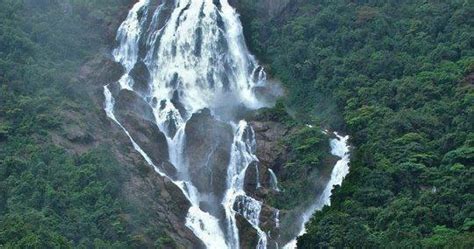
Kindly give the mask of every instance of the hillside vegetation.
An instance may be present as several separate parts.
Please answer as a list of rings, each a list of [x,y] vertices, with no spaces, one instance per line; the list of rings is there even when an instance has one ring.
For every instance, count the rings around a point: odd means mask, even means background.
[[[94,1],[90,0],[71,0],[65,1],[43,0],[1,0],[0,5],[0,248],[114,248],[147,247],[171,245],[172,241],[163,233],[161,228],[142,221],[147,217],[139,213],[132,204],[127,202],[122,193],[123,181],[128,177],[124,169],[112,155],[108,146],[102,145],[81,153],[70,153],[53,141],[53,137],[65,137],[79,144],[88,142],[94,138],[79,133],[90,128],[87,120],[80,120],[78,113],[93,112],[92,102],[83,89],[84,82],[77,81],[77,74],[81,65],[107,47],[102,25],[118,18],[120,8],[127,10],[129,1],[121,0]],[[72,116],[79,122],[70,124],[63,123]],[[80,125],[78,134],[65,130]],[[131,220],[129,214],[137,214]]]
[[[353,147],[350,173],[341,187],[334,190],[331,206],[316,214],[307,226],[307,234],[301,237],[298,243],[300,248],[472,248],[474,244],[474,77],[474,1],[339,1],[304,0],[288,5],[285,11],[270,20],[263,18],[255,1],[242,1],[241,11],[249,45],[268,66],[273,76],[280,79],[288,91],[287,105],[302,119],[319,118],[324,126],[345,130],[350,135]]]

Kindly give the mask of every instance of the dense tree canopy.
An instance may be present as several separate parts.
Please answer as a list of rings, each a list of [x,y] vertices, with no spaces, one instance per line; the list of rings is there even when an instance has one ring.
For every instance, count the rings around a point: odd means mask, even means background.
[[[104,36],[96,25],[117,18],[118,8],[127,8],[125,1],[117,0],[98,1],[80,0],[1,0],[0,5],[0,248],[141,248],[168,245],[172,242],[160,228],[143,221],[147,217],[134,210],[134,206],[126,201],[121,192],[123,181],[126,176],[123,168],[114,158],[105,145],[81,154],[74,155],[52,141],[52,135],[64,133],[62,123],[67,112],[72,110],[84,112],[92,111],[90,100],[78,91],[71,89],[81,83],[75,80],[80,65],[103,49]],[[131,219],[127,219],[127,215],[136,215]],[[153,240],[144,242],[144,238]]]
[[[306,120],[308,111],[319,117],[325,126],[344,130],[351,135],[352,150],[351,171],[341,187],[334,191],[331,206],[316,214],[307,226],[308,233],[299,239],[300,248],[341,247],[366,248],[420,248],[472,248],[474,244],[474,80],[474,2],[468,1],[347,1],[302,0],[290,6],[279,16],[269,21],[261,17],[254,1],[244,1],[241,11],[248,40],[252,48],[268,66],[273,75],[282,81],[289,93],[287,104]]]
[[[288,91],[286,103],[301,120],[314,122],[317,118],[326,127],[343,130],[350,134],[352,147],[351,171],[343,185],[334,190],[331,206],[316,214],[307,226],[307,234],[298,241],[300,248],[350,247],[357,248],[474,248],[474,242],[474,59],[474,2],[467,0],[436,1],[304,0],[296,1],[279,16],[269,21],[260,17],[253,0],[243,0],[241,14],[250,48],[267,64],[271,74],[282,81]],[[82,62],[101,52],[98,45],[105,38],[92,27],[117,17],[117,9],[127,0],[1,0],[0,6],[0,246],[7,248],[125,248],[150,246],[143,238],[153,238],[151,244],[157,247],[174,243],[157,227],[139,224],[146,216],[136,217],[137,223],[131,223],[124,217],[134,209],[120,194],[120,184],[126,174],[106,148],[98,148],[80,155],[73,155],[53,143],[51,136],[62,132],[61,118],[67,110],[84,108],[89,104],[78,91],[72,91],[71,87],[81,83],[73,80]],[[306,167],[317,165],[324,153],[315,149],[321,147],[325,138],[315,129],[305,129],[284,141],[293,145],[296,157],[287,165],[294,168],[295,179],[304,174]],[[279,106],[271,115],[281,115],[282,122],[290,122]]]

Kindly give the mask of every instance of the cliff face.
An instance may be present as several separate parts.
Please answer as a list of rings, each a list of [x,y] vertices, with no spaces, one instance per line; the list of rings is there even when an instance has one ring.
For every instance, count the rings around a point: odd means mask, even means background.
[[[128,138],[118,126],[107,117],[103,109],[104,102],[103,85],[117,81],[123,71],[122,67],[111,60],[110,56],[111,50],[115,43],[115,34],[118,27],[135,1],[128,1],[121,9],[119,13],[107,22],[101,22],[92,28],[103,35],[104,43],[96,44],[103,53],[98,54],[83,64],[74,80],[80,84],[77,91],[83,93],[84,101],[88,103],[88,109],[68,110],[69,114],[65,117],[64,124],[65,134],[53,134],[53,140],[59,146],[66,149],[72,154],[80,154],[101,146],[107,146],[126,173],[121,188],[121,195],[126,202],[130,204],[129,210],[123,212],[124,220],[133,231],[131,235],[141,247],[152,248],[158,245],[165,248],[199,248],[203,245],[185,225],[185,211],[191,206],[180,189],[167,179],[160,176],[144,160],[134,149]],[[117,99],[118,118],[132,132],[134,137],[138,138],[136,142],[154,156],[150,159],[157,165],[168,164],[168,151],[165,138],[162,132],[156,128],[151,119],[141,118],[152,115],[149,111],[132,92],[123,92]],[[125,103],[137,102],[133,109]],[[80,123],[75,129],[71,128],[70,123]],[[157,240],[156,232],[162,238],[166,239]],[[161,167],[173,171],[174,167]],[[150,228],[157,231],[150,232]]]
[[[88,62],[81,68],[79,78],[85,85],[93,103],[93,110],[89,110],[87,117],[88,127],[84,127],[94,139],[93,143],[81,144],[82,151],[86,151],[90,148],[104,144],[110,147],[115,157],[126,171],[126,177],[122,187],[122,193],[124,197],[133,207],[133,213],[128,213],[123,216],[132,224],[143,221],[143,227],[135,227],[136,231],[141,237],[143,244],[152,247],[157,239],[147,235],[146,227],[158,227],[166,233],[173,241],[168,244],[178,248],[185,248],[200,247],[201,243],[185,225],[185,211],[191,206],[180,189],[170,181],[162,177],[149,166],[142,157],[134,149],[129,139],[117,125],[107,117],[103,109],[104,98],[102,91],[103,84],[114,82],[121,71],[106,54],[100,55]],[[121,92],[117,102],[118,117],[133,135],[139,145],[152,155],[151,160],[157,165],[168,165],[168,151],[165,138],[161,131],[157,129],[150,119],[142,119],[151,113],[147,108],[140,108],[140,99],[133,95],[133,92]],[[62,141],[62,147],[70,148],[72,153],[77,153],[77,144],[70,141]],[[173,167],[161,167],[169,172],[173,176]],[[137,102],[134,109],[128,108],[130,102]],[[83,112],[75,114],[79,116],[84,116]]]
[[[245,190],[248,195],[262,202],[262,207],[259,220],[261,228],[268,233],[268,248],[277,248],[284,245],[297,236],[301,228],[301,215],[314,201],[322,192],[330,178],[330,173],[338,159],[328,154],[328,137],[322,134],[319,128],[312,128],[297,123],[285,113],[264,114],[269,110],[262,109],[249,118],[249,123],[255,132],[256,144],[256,155],[259,159],[248,167],[245,177]],[[315,163],[310,164],[299,161],[302,157],[293,144],[292,139],[306,136],[310,139],[315,138],[322,139],[317,143],[313,143],[314,150],[318,152],[320,159]],[[238,219],[239,225],[241,244],[244,248],[251,248],[256,246],[256,231],[244,220]],[[303,157],[311,157],[315,155],[314,151],[310,153],[306,152]],[[277,106],[269,111],[274,112]],[[301,133],[309,130],[309,133]],[[286,116],[285,120],[280,118]]]
[[[136,214],[128,213],[123,216],[131,223],[141,220],[146,224],[150,223],[161,228],[173,241],[173,245],[179,248],[191,248],[202,247],[202,244],[185,225],[185,215],[190,205],[179,189],[170,181],[156,173],[134,149],[124,131],[108,118],[103,110],[103,85],[117,81],[123,71],[120,65],[113,62],[110,57],[110,47],[102,43],[104,53],[98,55],[83,65],[77,80],[84,83],[84,89],[91,98],[93,110],[83,117],[88,121],[87,133],[95,140],[90,143],[83,143],[79,145],[73,141],[57,140],[63,146],[71,148],[72,153],[77,153],[79,146],[82,151],[100,144],[106,144],[111,147],[114,155],[127,171],[127,177],[123,184],[123,195],[136,209]],[[257,146],[257,155],[259,162],[249,166],[246,174],[245,189],[248,194],[263,203],[260,219],[261,227],[275,237],[269,239],[269,247],[273,248],[276,244],[283,245],[295,236],[299,228],[286,226],[284,231],[280,231],[278,222],[288,225],[295,221],[308,203],[302,203],[280,212],[275,207],[274,199],[281,195],[276,179],[282,179],[285,184],[291,185],[293,181],[286,176],[291,175],[292,169],[286,167],[291,157],[295,156],[290,145],[284,143],[285,138],[298,132],[302,126],[287,125],[278,120],[266,118],[254,118],[250,123],[255,131]],[[188,160],[193,161],[196,166],[191,173],[202,183],[212,182],[212,184],[196,184],[198,188],[219,192],[223,187],[226,171],[224,166],[228,165],[230,144],[232,140],[230,128],[213,119],[206,110],[199,114],[193,115],[186,129],[186,135],[190,137],[186,145]],[[155,165],[168,164],[168,150],[163,133],[153,124],[152,113],[132,92],[123,91],[116,99],[117,117],[148,155]],[[274,18],[288,6],[291,0],[259,0],[255,3],[259,11],[269,18]],[[238,218],[239,223],[241,244],[244,248],[255,247],[258,239],[255,229],[242,218]],[[114,44],[114,34],[121,20],[120,17],[112,23],[108,23],[100,27],[107,36],[108,44]],[[206,148],[216,148],[210,164],[211,168],[200,167],[208,164],[208,155],[204,153]],[[150,245],[154,240],[138,227],[137,228],[146,245]],[[309,199],[316,192],[296,189]],[[317,170],[309,170],[311,176],[318,180],[321,176]],[[147,77],[137,68],[134,72],[139,76]],[[169,166],[167,175],[173,176],[173,167]],[[123,10],[122,18],[129,9],[127,5]],[[323,177],[320,179],[322,185],[327,179]],[[214,207],[208,206],[206,210],[211,211]],[[330,169],[331,164],[322,166]],[[203,133],[210,136],[200,137]],[[214,173],[208,174],[208,169]]]

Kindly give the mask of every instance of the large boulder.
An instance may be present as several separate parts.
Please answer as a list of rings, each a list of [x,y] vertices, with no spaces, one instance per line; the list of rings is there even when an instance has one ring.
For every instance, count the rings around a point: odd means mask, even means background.
[[[138,61],[130,72],[130,76],[133,78],[134,82],[133,89],[138,92],[144,95],[148,95],[151,89],[150,88],[149,83],[150,79],[150,75],[149,71],[147,67],[144,63],[143,61]]]
[[[233,140],[233,132],[232,127],[228,124],[218,120],[212,116],[208,109],[204,109],[199,112],[192,115],[191,119],[186,123],[185,134],[186,138],[184,150],[189,166],[189,176],[193,183],[201,193],[209,193],[216,197],[218,202],[222,197],[226,188],[227,174],[227,170],[230,160],[231,149]]]
[[[169,157],[168,146],[166,137],[159,129],[154,120],[153,109],[139,96],[135,92],[127,90],[121,90],[116,98],[115,113],[117,119],[129,133],[132,138],[149,157],[155,165],[170,176],[174,176],[176,173],[175,168],[168,163]]]
[[[245,188],[246,192],[253,196],[264,197],[269,191],[273,191],[271,188],[271,176],[269,173],[269,168],[278,175],[283,169],[284,164],[288,159],[288,148],[281,142],[282,138],[289,134],[291,132],[291,128],[280,123],[272,121],[252,121],[248,123],[252,126],[255,133],[257,146],[256,151],[257,158],[259,159],[258,165],[252,165],[247,170],[245,180]],[[262,188],[257,188],[257,176]],[[258,172],[256,169],[258,166]]]
[[[282,165],[281,164],[287,159],[286,150],[285,146],[281,143],[281,139],[289,133],[290,129],[283,124],[271,121],[254,121],[249,123],[253,128],[255,132],[256,136],[257,146],[257,156],[261,164],[268,168],[276,169],[277,172]]]

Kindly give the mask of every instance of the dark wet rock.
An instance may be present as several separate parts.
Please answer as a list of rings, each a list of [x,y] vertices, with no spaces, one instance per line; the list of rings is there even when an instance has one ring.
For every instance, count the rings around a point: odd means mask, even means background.
[[[149,165],[147,165],[134,149],[130,148],[130,153],[126,153],[122,160],[128,161],[133,158],[132,162],[128,162],[133,170],[140,172],[132,172],[130,179],[124,182],[123,187],[123,191],[131,205],[135,207],[139,213],[133,212],[125,217],[127,219],[141,219],[147,216],[147,222],[152,223],[159,227],[177,243],[176,248],[205,248],[195,236],[185,225],[186,212],[182,212],[189,209],[190,205],[189,201],[185,198],[181,191],[176,185],[166,178],[165,179],[151,169],[143,173],[143,169],[150,169]],[[151,246],[145,248],[153,248]]]
[[[252,192],[257,191],[258,185],[257,173],[261,173],[259,172],[257,172],[257,167],[259,167],[257,162],[255,162],[248,166],[247,170],[246,168],[245,177],[245,187],[246,192]]]
[[[173,201],[173,206],[174,204],[178,211],[179,210],[185,210],[189,209],[190,205],[190,203],[188,199],[184,196],[180,188],[176,186],[173,182],[166,178],[164,178],[165,188],[161,190],[164,191],[162,194],[169,195]],[[177,214],[180,218],[184,219],[186,217],[187,213],[188,212],[181,212]]]
[[[169,117],[164,123],[165,128],[166,126],[167,131],[166,131],[170,138],[175,136],[177,131],[178,131],[178,123],[173,117]]]
[[[171,163],[167,161],[164,161],[157,165],[161,171],[165,173],[165,174],[173,179],[175,179],[175,178],[177,174],[177,170],[175,166]]]
[[[189,164],[190,176],[195,186],[202,192],[213,193],[218,197],[222,197],[226,188],[226,183],[227,169],[229,164],[231,148],[233,140],[233,134],[231,126],[223,122],[217,120],[213,117],[208,109],[203,110],[194,114],[188,122],[185,129],[186,136],[185,147],[185,152]]]
[[[128,114],[136,117],[140,119],[144,119],[154,123],[155,119],[153,111],[150,105],[146,102],[138,95],[135,92],[124,89],[119,92],[117,97],[115,99],[115,109],[118,115],[126,115]]]
[[[283,124],[271,121],[253,121],[249,122],[255,133],[257,146],[256,151],[257,158],[259,159],[259,169],[258,171],[259,181],[262,187],[257,189],[256,182],[257,172],[254,166],[247,169],[245,181],[245,189],[247,193],[250,193],[256,196],[262,197],[266,196],[271,189],[270,182],[270,175],[267,169],[272,169],[277,174],[283,170],[283,165],[288,159],[288,149],[281,141],[291,130],[291,128]]]
[[[178,110],[182,117],[186,117],[188,115],[186,110],[184,106],[180,101],[180,93],[176,90],[175,92],[174,90],[173,96],[171,100],[171,102],[174,106]]]
[[[151,159],[156,166],[166,166],[163,168],[169,172],[171,166],[162,163],[169,161],[168,147],[166,138],[155,123],[153,117],[153,113],[151,107],[145,102],[134,92],[126,90],[122,90],[116,99],[116,107],[115,111],[116,117],[123,126],[127,129],[134,140],[144,151]]]
[[[133,78],[134,82],[133,89],[138,92],[145,95],[149,93],[150,91],[149,81],[150,79],[150,74],[147,67],[146,66],[143,61],[138,61],[130,72],[130,76]]]
[[[128,114],[126,115],[118,115],[118,118],[121,123],[128,131],[135,141],[151,159],[155,165],[160,166],[164,162],[168,161],[168,148],[166,138],[164,135],[155,124],[147,120],[139,118],[139,117]]]
[[[262,230],[267,232],[267,248],[270,249],[278,249],[279,247],[287,243],[281,243],[280,228],[278,223],[277,225],[277,217],[276,215],[278,210],[264,204],[262,207],[262,210],[260,216],[260,226]]]
[[[250,123],[254,130],[256,134],[257,146],[257,156],[262,164],[268,168],[277,169],[277,170],[281,168],[281,163],[287,160],[287,155],[285,146],[281,143],[281,139],[287,134],[289,133],[290,129],[283,124],[271,121],[263,122],[254,121]]]
[[[79,80],[86,80],[89,82],[95,82],[100,88],[104,85],[118,81],[124,72],[124,68],[118,63],[108,58],[102,57],[98,57],[90,61],[82,66],[79,73]]]
[[[121,90],[121,87],[119,83],[118,82],[115,82],[111,83],[107,86],[113,97],[114,96],[118,96]]]
[[[257,232],[252,226],[244,217],[240,215],[236,215],[236,218],[237,226],[239,230],[240,247],[243,248],[256,248],[259,238]]]
[[[265,205],[262,206],[262,210],[260,214],[260,227],[265,231],[271,231],[272,234],[278,234],[278,232],[276,228],[277,224],[276,223],[276,214],[278,210],[268,205],[263,204]]]

